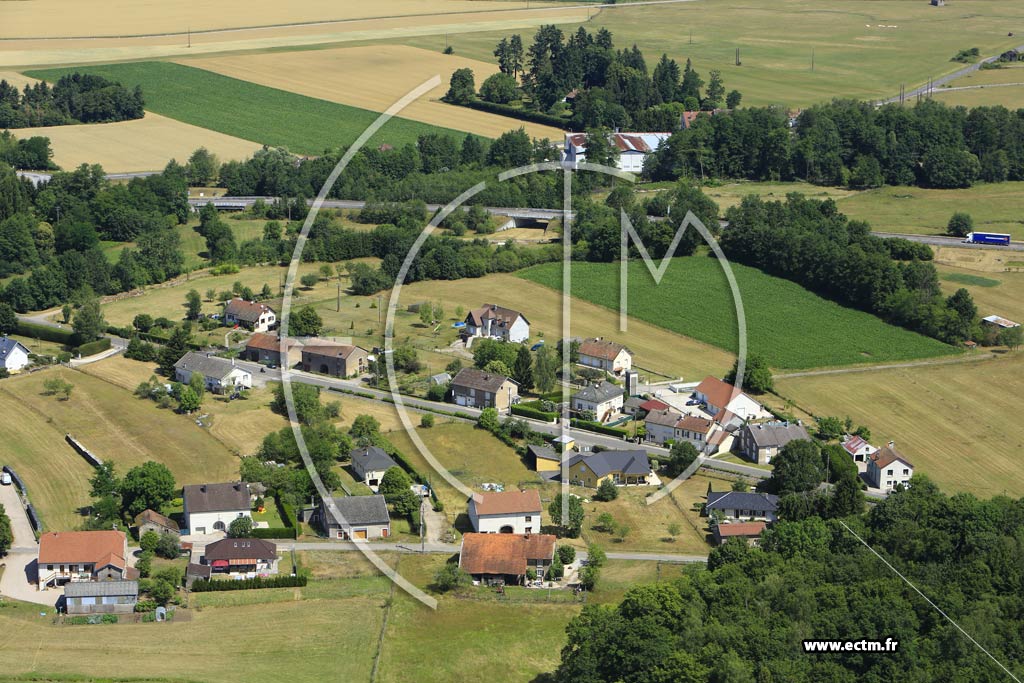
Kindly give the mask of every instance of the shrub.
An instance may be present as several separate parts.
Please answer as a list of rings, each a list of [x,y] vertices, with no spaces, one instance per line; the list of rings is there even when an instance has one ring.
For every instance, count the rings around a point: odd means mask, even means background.
[[[435,574],[435,585],[438,590],[445,592],[452,590],[468,583],[470,577],[457,564],[448,562]]]
[[[16,329],[17,334],[35,339],[53,342],[66,345],[70,345],[75,332],[69,328],[55,328],[19,320]]]
[[[593,496],[593,499],[602,502],[608,502],[614,500],[618,497],[619,493],[618,487],[609,479],[604,479]]]
[[[109,349],[111,345],[110,339],[106,337],[81,345],[75,349],[76,353],[84,357],[100,353]]]
[[[548,580],[559,580],[564,574],[564,566],[558,554],[556,553],[549,568],[547,576]]]
[[[558,546],[557,554],[563,565],[572,564],[576,558],[576,549],[572,546],[566,545]]]
[[[238,580],[201,579],[194,581],[191,587],[191,592],[209,592],[288,587],[303,587],[307,585],[308,580],[305,575],[278,575],[276,576],[247,578]]]
[[[573,130],[570,120],[560,117],[508,105],[489,102],[475,99],[458,103],[463,106],[482,111],[501,115],[526,121],[555,127],[567,130]]]
[[[443,385],[432,385],[427,389],[426,397],[428,400],[440,402],[446,398],[447,392],[447,387]]]
[[[523,417],[549,422],[553,422],[558,416],[558,412],[550,412],[538,409],[529,405],[518,404],[511,407],[512,414]]]
[[[140,548],[145,552],[154,552],[160,539],[160,535],[156,531],[149,530],[142,534],[139,540],[140,542]]]
[[[422,415],[421,420],[421,427],[429,428],[433,427],[435,422],[435,418],[433,414],[427,413]]]
[[[180,550],[179,539],[177,535],[172,533],[168,533],[160,535],[155,548],[155,553],[160,557],[166,559],[176,559],[180,554]]]

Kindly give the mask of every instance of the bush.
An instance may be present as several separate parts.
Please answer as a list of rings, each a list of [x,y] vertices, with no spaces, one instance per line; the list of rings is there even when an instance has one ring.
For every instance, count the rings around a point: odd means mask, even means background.
[[[552,422],[560,415],[556,412],[545,411],[528,405],[518,404],[511,407],[512,414],[519,416],[548,422]]]
[[[35,339],[53,342],[70,346],[75,332],[70,328],[56,328],[19,320],[16,329],[17,334]]]
[[[564,566],[558,554],[556,553],[549,568],[547,576],[548,580],[557,580],[563,577],[564,573]]]
[[[624,437],[628,435],[628,431],[624,429],[615,427],[609,427],[599,423],[592,421],[583,420],[574,418],[570,422],[571,426],[589,431],[619,437]]]
[[[561,562],[565,565],[572,564],[576,558],[576,549],[572,546],[566,545],[558,546],[557,554]]]
[[[463,106],[481,111],[502,115],[521,120],[555,127],[565,130],[574,130],[570,120],[540,112],[525,109],[504,104],[493,103],[476,99],[457,103]]]
[[[608,502],[614,500],[618,497],[619,493],[618,487],[609,479],[604,479],[593,496],[593,499],[602,502]]]
[[[81,345],[75,349],[75,352],[83,357],[89,356],[100,353],[109,349],[111,345],[110,339],[106,337]]]
[[[435,575],[435,585],[437,589],[443,592],[449,591],[469,583],[470,577],[457,564],[449,562],[439,569]]]
[[[429,428],[433,427],[435,422],[435,418],[433,414],[427,413],[422,415],[421,420],[421,427]]]
[[[191,587],[191,592],[211,592],[288,587],[303,587],[307,585],[308,580],[305,575],[278,575],[276,576],[247,578],[238,580],[201,579],[194,581]]]
[[[154,552],[160,539],[160,534],[154,531],[150,530],[142,534],[139,540],[140,542],[140,548],[145,552]]]
[[[294,539],[298,538],[298,530],[293,527],[269,527],[267,528],[254,528],[251,533],[251,537],[263,539]]]
[[[167,533],[159,536],[158,542],[155,547],[155,553],[160,557],[166,559],[176,559],[180,554],[180,546],[177,534]]]
[[[135,567],[138,571],[141,578],[145,578],[149,576],[152,564],[152,560],[154,555],[154,551],[143,551],[140,555],[136,563]]]
[[[432,385],[427,389],[426,397],[428,400],[440,402],[446,398],[447,392],[447,387],[443,385]]]

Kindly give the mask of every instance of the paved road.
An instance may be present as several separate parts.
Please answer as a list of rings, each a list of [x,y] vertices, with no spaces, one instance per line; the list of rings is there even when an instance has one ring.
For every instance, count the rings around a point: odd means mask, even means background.
[[[930,82],[904,92],[904,101],[907,102],[919,95],[926,94],[930,90],[933,92],[949,82],[961,77],[979,70],[983,64],[990,63],[998,59],[998,55],[985,58],[973,64],[968,65],[949,74],[934,79]],[[896,95],[878,103],[878,105],[892,103],[900,101],[900,96]],[[1024,51],[1024,46],[1014,48],[1018,51]]]
[[[58,596],[56,592],[40,593],[35,587],[36,572],[37,544],[26,514],[22,506],[15,485],[0,486],[0,503],[4,506],[6,514],[10,517],[14,539],[9,553],[0,559],[4,567],[0,582],[0,594],[16,599],[53,607]]]
[[[941,246],[976,249],[988,249],[1006,251],[1024,251],[1024,243],[1018,242],[1012,242],[1008,245],[996,245],[964,243],[962,238],[930,235],[907,234],[882,232],[873,232],[876,236],[884,238],[902,238],[911,241],[937,246]]]

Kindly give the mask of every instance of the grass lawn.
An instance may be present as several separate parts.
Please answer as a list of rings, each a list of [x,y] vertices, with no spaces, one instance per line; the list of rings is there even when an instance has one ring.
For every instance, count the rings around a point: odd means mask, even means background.
[[[137,398],[119,386],[83,372],[57,368],[12,378],[0,383],[0,404],[7,413],[20,417],[11,421],[6,437],[7,453],[4,459],[20,473],[49,530],[75,528],[81,521],[76,512],[77,508],[88,503],[88,480],[92,469],[64,441],[64,435],[70,433],[102,459],[114,460],[121,475],[129,468],[150,459],[168,465],[178,484],[229,480],[237,476],[237,461],[226,447],[194,424],[189,418],[159,409],[151,402]],[[42,395],[44,380],[60,375],[75,386],[69,401]]]
[[[747,319],[749,352],[762,354],[774,368],[805,368],[932,357],[954,353],[953,347],[885,323],[867,313],[843,307],[820,297],[791,282],[739,264],[732,264]],[[635,317],[735,353],[738,346],[735,304],[718,260],[705,256],[675,258],[660,285],[656,285],[642,262],[630,262],[629,313]],[[619,299],[618,264],[574,263],[573,295],[617,310]],[[561,290],[561,264],[546,264],[521,271],[519,277]],[[700,375],[714,372],[709,366]]]
[[[851,416],[855,423],[870,427],[875,445],[895,440],[897,449],[911,460],[917,473],[928,475],[947,492],[968,491],[984,498],[1003,493],[1015,497],[1024,496],[1024,424],[1018,418],[1019,388],[1024,382],[1024,353],[1011,352],[998,359],[945,365],[845,374],[824,375],[776,380],[777,392],[818,415]]]
[[[702,188],[703,193],[711,198],[719,205],[720,211],[723,215],[728,208],[739,205],[743,198],[748,195],[756,195],[767,201],[784,201],[788,194],[796,192],[811,198],[822,200],[830,198],[838,200],[854,195],[857,191],[834,187],[824,187],[802,182],[762,182],[741,181],[707,185]],[[641,191],[643,186],[638,187]]]
[[[107,65],[39,70],[27,72],[34,77],[54,82],[67,73],[80,72],[96,74],[121,83],[130,88],[140,85],[145,95],[147,109],[164,116],[225,134],[275,147],[285,147],[295,154],[320,154],[326,149],[349,146],[379,115],[375,112],[268,87],[195,68],[164,62],[133,62]],[[372,138],[370,144],[388,143],[395,146],[415,142],[418,135],[434,132],[446,133],[461,139],[465,133],[395,117]]]
[[[584,503],[585,516],[582,540],[587,543],[597,543],[607,550],[618,552],[643,551],[688,554],[707,554],[711,548],[705,540],[707,520],[693,510],[693,503],[703,501],[710,478],[698,475],[690,478],[666,497],[651,505],[647,505],[646,496],[657,489],[650,487],[623,487],[615,501]],[[593,529],[599,514],[609,512],[618,523],[630,527],[628,535],[620,542],[611,534]],[[682,531],[674,538],[669,534],[668,525],[677,523]],[[588,498],[593,495],[593,490],[573,488],[573,492]],[[715,488],[724,488],[723,481],[714,481]]]
[[[884,187],[853,194],[837,201],[839,209],[851,218],[868,221],[875,231],[917,234],[944,235],[951,215],[960,210],[971,214],[977,230],[1009,233],[1015,241],[1024,239],[1024,222],[1020,210],[1024,195],[1024,181],[993,184],[981,183],[970,188],[955,190],[938,190],[913,187]]]
[[[739,89],[745,105],[781,104],[792,108],[830,100],[835,96],[875,99],[897,95],[900,85],[914,86],[963,66],[950,60],[960,49],[977,46],[983,55],[996,54],[1019,44],[1019,38],[1006,35],[1024,16],[1024,7],[994,0],[961,0],[954,11],[930,7],[928,3],[881,0],[867,4],[853,0],[832,0],[827,5],[811,0],[781,0],[770,3],[738,3],[733,0],[707,0],[700,2],[632,7],[625,5],[599,11],[585,26],[594,33],[604,26],[612,32],[617,49],[638,44],[652,69],[664,51],[682,66],[689,57],[706,82],[709,70],[720,69],[727,89]],[[492,51],[500,38],[519,31],[528,46],[534,32],[506,30],[400,39],[401,43],[440,50],[447,39],[458,55],[494,62]],[[576,30],[577,25],[565,24],[560,27],[567,37]],[[742,66],[735,66],[736,49],[740,50]],[[810,65],[814,49],[814,70]]]

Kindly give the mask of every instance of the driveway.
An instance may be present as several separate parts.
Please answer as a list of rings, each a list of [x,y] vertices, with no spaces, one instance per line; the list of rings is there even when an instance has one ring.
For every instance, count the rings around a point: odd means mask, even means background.
[[[16,487],[12,485],[0,486],[0,503],[4,506],[6,514],[10,517],[14,539],[11,550],[0,561],[4,565],[3,573],[0,577],[0,592],[3,596],[53,607],[60,596],[60,591],[39,592],[36,587],[37,544],[26,514],[21,504]]]

